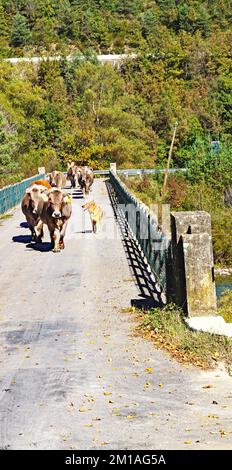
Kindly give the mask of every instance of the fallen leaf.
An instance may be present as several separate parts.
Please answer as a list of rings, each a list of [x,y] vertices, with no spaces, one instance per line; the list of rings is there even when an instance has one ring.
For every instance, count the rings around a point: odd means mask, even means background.
[[[221,437],[225,436],[230,434],[231,433],[224,431],[226,430],[220,429],[219,432],[221,435]]]
[[[105,391],[104,394],[105,396],[109,396],[113,394],[112,393],[108,391]]]
[[[159,385],[160,388],[164,387],[164,385],[165,384],[161,383]]]
[[[213,388],[213,385],[209,384],[209,385],[202,386],[203,389],[208,389]]]
[[[84,427],[89,428],[93,427],[93,424],[85,424]]]
[[[144,388],[148,388],[152,385],[151,384],[150,382],[146,382],[144,386]]]
[[[192,444],[192,441],[185,441],[184,444],[188,445]]]
[[[147,366],[146,371],[148,374],[152,374],[153,372],[153,368],[152,367],[148,367]]]

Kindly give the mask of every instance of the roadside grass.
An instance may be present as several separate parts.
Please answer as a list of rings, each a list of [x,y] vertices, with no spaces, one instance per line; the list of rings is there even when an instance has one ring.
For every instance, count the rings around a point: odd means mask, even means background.
[[[218,302],[218,314],[222,316],[226,322],[231,323],[232,323],[232,290],[226,290],[220,298]]]
[[[6,219],[10,218],[14,215],[10,214],[0,214],[0,225],[1,223],[1,222],[5,220]]]
[[[223,362],[228,372],[232,375],[232,339],[218,335],[212,335],[208,333],[200,332],[195,332],[189,329],[184,322],[184,316],[182,310],[173,304],[169,304],[163,308],[154,308],[148,311],[141,311],[131,307],[130,312],[135,312],[139,323],[135,330],[137,334],[153,341],[158,348],[166,350],[177,360],[182,363],[191,364],[204,369],[208,369],[214,367],[218,362]]]

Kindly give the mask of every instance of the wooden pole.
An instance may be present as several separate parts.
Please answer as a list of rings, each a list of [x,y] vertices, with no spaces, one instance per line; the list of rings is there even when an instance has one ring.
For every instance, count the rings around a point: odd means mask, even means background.
[[[170,146],[169,153],[168,157],[166,170],[165,173],[163,185],[161,193],[161,196],[165,195],[167,182],[169,171],[172,154],[175,139],[178,123],[176,122],[174,127],[172,141]]]

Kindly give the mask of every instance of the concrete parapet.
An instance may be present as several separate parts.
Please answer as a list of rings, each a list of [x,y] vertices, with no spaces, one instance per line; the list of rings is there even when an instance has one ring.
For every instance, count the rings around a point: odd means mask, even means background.
[[[209,315],[213,316],[217,314],[216,293],[213,266],[213,255],[211,233],[211,219],[209,214],[203,211],[198,211],[194,212],[175,212],[171,214],[171,228],[172,232],[171,255],[171,277],[169,274],[169,280],[168,299],[174,301],[177,305],[181,306],[186,313],[188,317],[203,316]]]
[[[195,233],[195,234],[182,235],[183,245],[184,264],[185,276],[186,306],[187,312],[189,317],[195,316],[216,315],[217,313],[217,308],[214,277],[212,268],[211,236],[207,233]]]

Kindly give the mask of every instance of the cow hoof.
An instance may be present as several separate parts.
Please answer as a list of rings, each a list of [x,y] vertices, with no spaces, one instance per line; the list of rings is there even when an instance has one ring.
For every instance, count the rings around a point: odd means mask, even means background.
[[[60,250],[62,250],[66,247],[65,246],[64,244],[60,244],[59,246]]]
[[[54,247],[52,251],[55,253],[60,252],[60,247],[55,247],[55,249]]]
[[[37,242],[38,243],[42,243],[42,238],[41,237],[37,237],[36,243]]]

